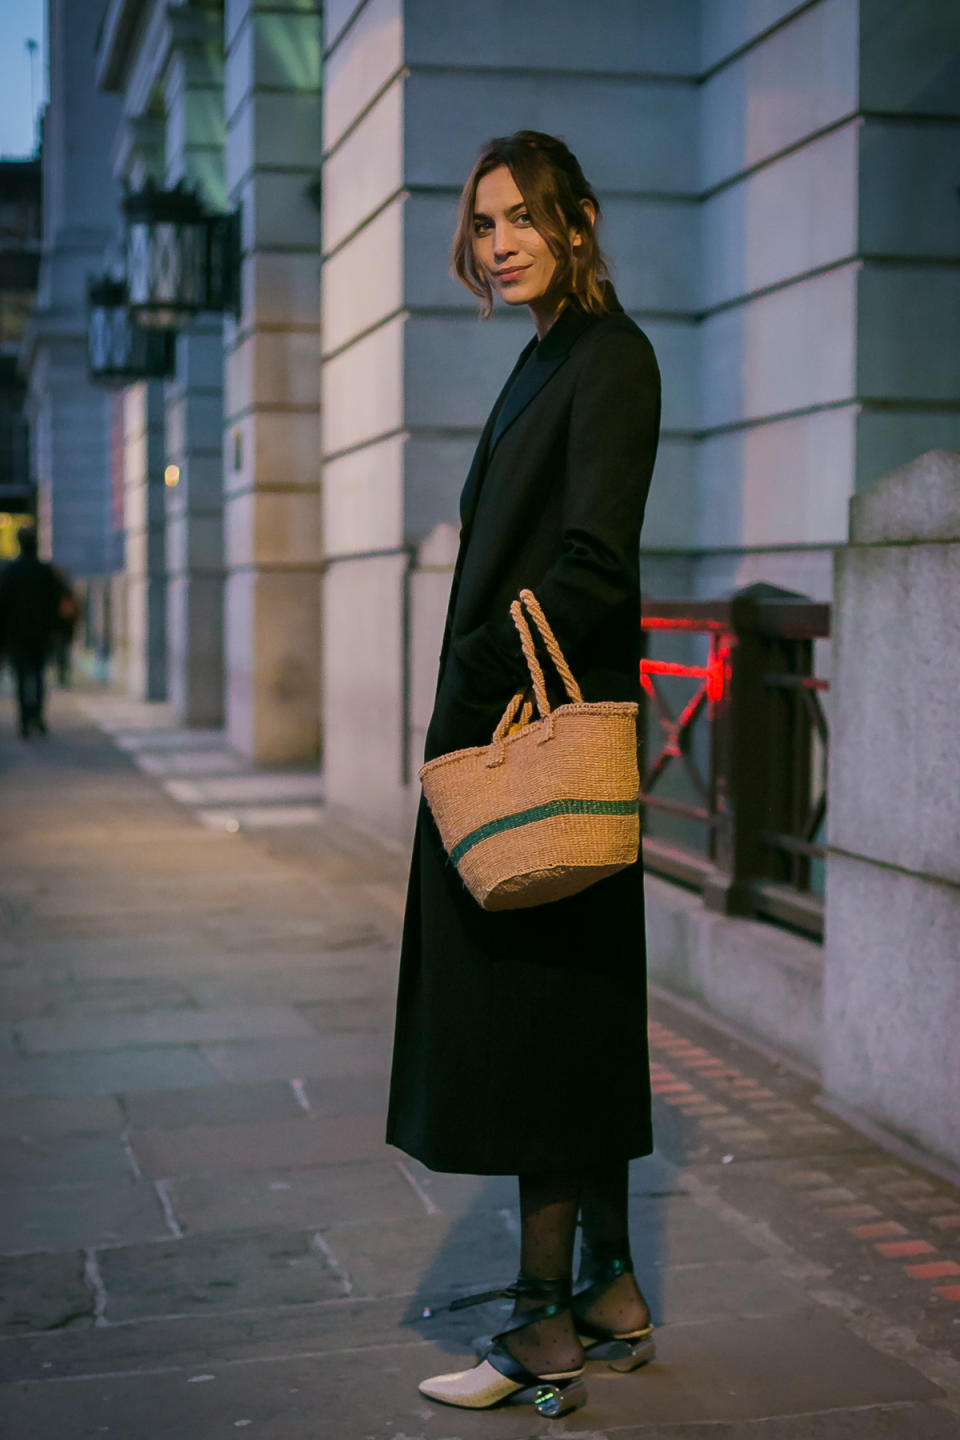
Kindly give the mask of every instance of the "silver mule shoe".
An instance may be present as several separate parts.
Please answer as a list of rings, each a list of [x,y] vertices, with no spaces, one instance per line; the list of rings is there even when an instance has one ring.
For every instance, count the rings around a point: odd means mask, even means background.
[[[598,1259],[591,1255],[593,1280],[591,1284],[573,1296],[573,1310],[575,1326],[587,1361],[603,1361],[613,1370],[619,1373],[628,1373],[656,1359],[656,1350],[652,1323],[633,1331],[619,1332],[589,1322],[581,1313],[576,1302],[583,1304],[622,1275],[633,1272],[633,1265],[629,1257],[620,1255]]]

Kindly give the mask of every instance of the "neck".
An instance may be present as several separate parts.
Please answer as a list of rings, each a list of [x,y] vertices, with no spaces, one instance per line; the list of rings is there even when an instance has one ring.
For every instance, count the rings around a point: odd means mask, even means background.
[[[528,307],[532,316],[538,340],[542,339],[553,325],[568,302],[568,295],[547,294],[529,302]]]

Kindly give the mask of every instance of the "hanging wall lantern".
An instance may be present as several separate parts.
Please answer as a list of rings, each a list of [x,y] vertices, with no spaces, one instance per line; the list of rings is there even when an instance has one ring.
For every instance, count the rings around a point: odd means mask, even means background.
[[[149,181],[142,190],[126,195],[123,204],[126,226],[126,264],[129,304],[141,326],[169,330],[179,329],[201,311],[237,310],[239,298],[239,229],[237,216],[208,214],[199,195],[181,184],[163,191]]]
[[[174,337],[172,333],[144,328],[137,324],[128,308],[126,284],[110,275],[88,278],[87,287],[88,319],[88,364],[90,377],[95,383],[111,388],[120,388],[143,380],[170,378],[174,372]]]

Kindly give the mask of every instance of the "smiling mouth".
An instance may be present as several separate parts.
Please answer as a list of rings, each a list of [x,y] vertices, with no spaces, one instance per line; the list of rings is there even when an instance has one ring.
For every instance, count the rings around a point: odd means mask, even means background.
[[[524,273],[530,267],[524,266],[522,267],[514,267],[503,270],[496,273],[496,278],[503,280],[513,279]]]

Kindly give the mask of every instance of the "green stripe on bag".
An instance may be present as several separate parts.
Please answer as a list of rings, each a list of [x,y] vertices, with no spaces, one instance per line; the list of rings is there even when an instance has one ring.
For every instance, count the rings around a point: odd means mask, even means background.
[[[497,834],[545,819],[563,815],[611,815],[626,816],[639,812],[639,798],[629,800],[583,800],[573,799],[552,801],[487,823],[465,837],[450,851],[450,858],[456,865],[464,855],[478,843]]]

